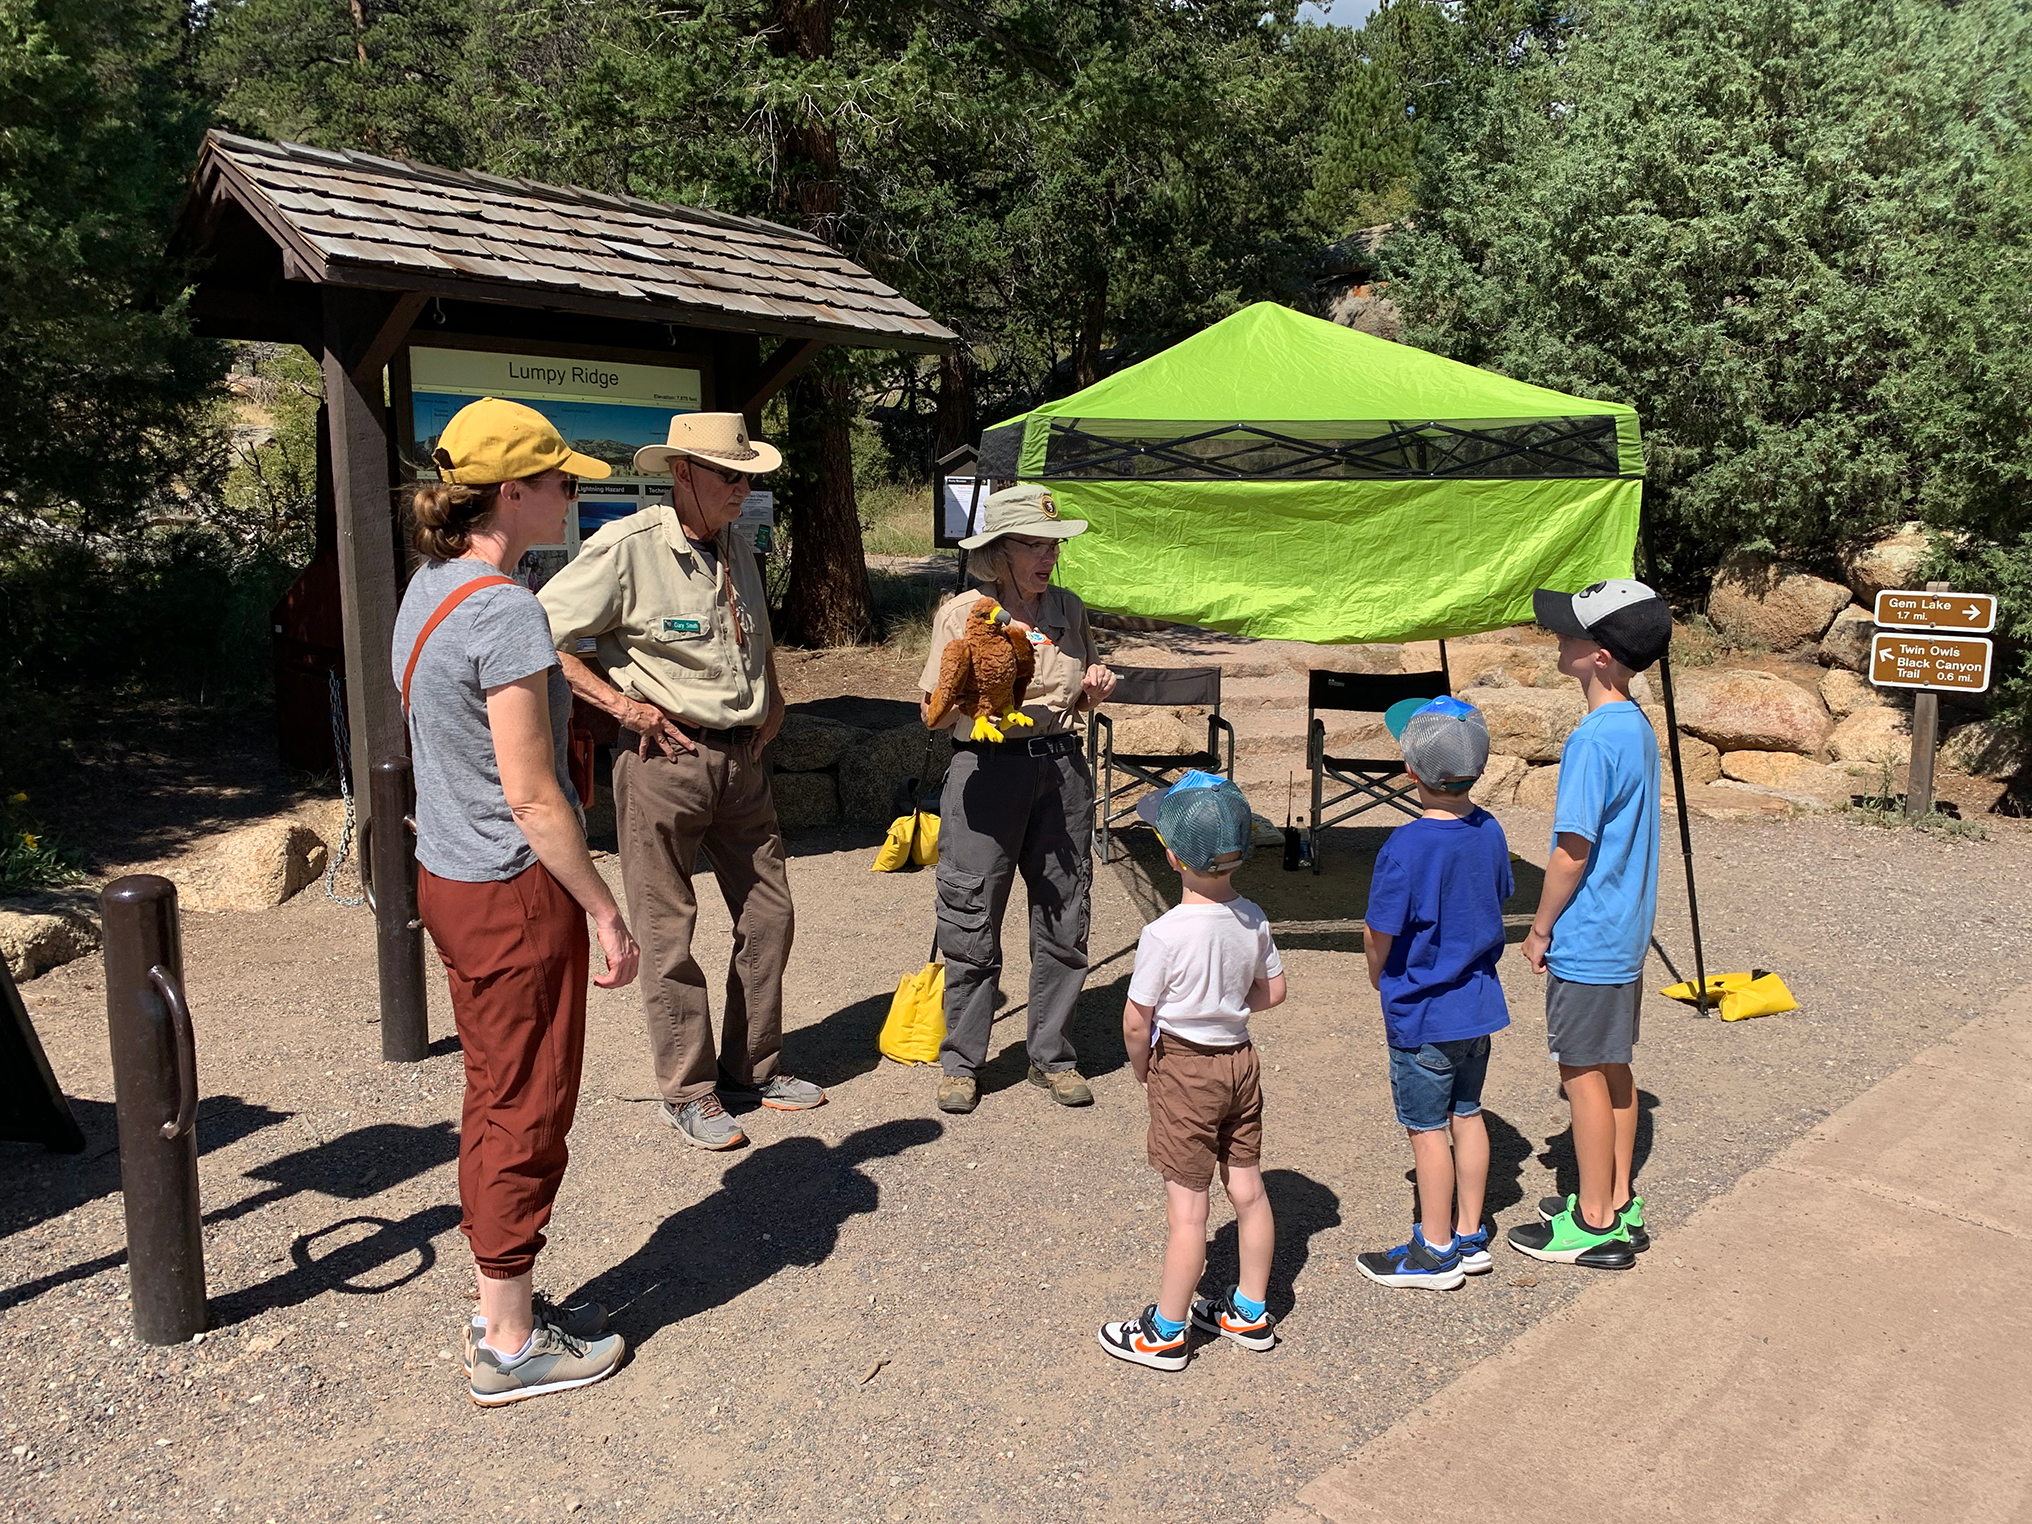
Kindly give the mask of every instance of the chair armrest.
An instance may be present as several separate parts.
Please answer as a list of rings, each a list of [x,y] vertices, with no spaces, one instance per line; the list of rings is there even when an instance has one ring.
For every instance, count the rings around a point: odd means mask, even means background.
[[[1324,722],[1315,716],[1311,721],[1307,736],[1306,756],[1309,769],[1316,770],[1320,767],[1324,756],[1325,732]]]
[[[1234,728],[1230,722],[1216,713],[1209,716],[1207,750],[1210,755],[1219,757],[1219,748],[1217,742],[1218,733],[1225,732],[1227,739],[1226,751],[1227,763],[1224,775],[1232,780],[1235,768],[1236,741]]]
[[[1088,747],[1090,767],[1099,763],[1105,757],[1112,757],[1112,720],[1105,712],[1097,711],[1092,715],[1088,733]]]

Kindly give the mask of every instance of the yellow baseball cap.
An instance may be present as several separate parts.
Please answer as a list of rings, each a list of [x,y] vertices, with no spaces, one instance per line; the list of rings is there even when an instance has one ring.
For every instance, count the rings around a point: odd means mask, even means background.
[[[445,426],[431,455],[445,481],[468,485],[484,485],[532,477],[556,468],[576,476],[596,479],[610,477],[613,468],[606,462],[571,450],[551,422],[534,409],[520,403],[488,397],[464,406]]]

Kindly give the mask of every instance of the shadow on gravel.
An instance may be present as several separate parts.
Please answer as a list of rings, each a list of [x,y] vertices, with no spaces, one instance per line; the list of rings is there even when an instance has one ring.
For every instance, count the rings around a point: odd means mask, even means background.
[[[891,1006],[893,991],[870,996],[838,1010],[810,1026],[786,1034],[784,1064],[790,1072],[828,1089],[875,1069],[882,1060],[876,1043]]]
[[[1294,1305],[1291,1289],[1309,1258],[1311,1237],[1340,1224],[1339,1198],[1331,1189],[1299,1172],[1274,1168],[1263,1173],[1276,1224],[1276,1241],[1267,1299],[1272,1314],[1280,1320],[1288,1316]],[[1238,1225],[1231,1220],[1218,1229],[1209,1246],[1202,1292],[1217,1297],[1239,1277]]]
[[[289,1251],[296,1268],[254,1286],[208,1300],[208,1328],[223,1328],[264,1312],[306,1303],[327,1290],[351,1295],[378,1295],[407,1285],[434,1267],[437,1255],[433,1239],[457,1228],[461,1209],[445,1203],[419,1211],[399,1221],[366,1214],[344,1218],[294,1239]]]
[[[817,1137],[790,1137],[756,1150],[725,1171],[718,1192],[665,1218],[640,1250],[571,1293],[569,1301],[597,1300],[612,1310],[613,1323],[637,1350],[665,1327],[726,1303],[765,1282],[789,1265],[814,1266],[829,1258],[845,1221],[877,1210],[881,1189],[860,1166],[934,1141],[944,1134],[943,1124],[929,1118],[909,1118],[861,1129],[830,1146]]]
[[[1570,1124],[1566,1129],[1545,1139],[1544,1150],[1537,1155],[1539,1164],[1553,1169],[1556,1179],[1555,1194],[1563,1196],[1577,1193],[1579,1180]],[[1633,1153],[1633,1181],[1640,1175],[1651,1151],[1654,1127],[1652,1114],[1659,1104],[1657,1095],[1638,1089],[1637,1096],[1638,1117]]]
[[[110,1102],[71,1098],[68,1104],[86,1139],[86,1150],[76,1155],[56,1155],[30,1144],[0,1145],[0,1239],[17,1233],[119,1190],[120,1178],[115,1108]],[[231,1095],[215,1095],[201,1101],[195,1131],[200,1154],[208,1154],[286,1119],[290,1115]],[[0,1303],[10,1294],[0,1291]]]

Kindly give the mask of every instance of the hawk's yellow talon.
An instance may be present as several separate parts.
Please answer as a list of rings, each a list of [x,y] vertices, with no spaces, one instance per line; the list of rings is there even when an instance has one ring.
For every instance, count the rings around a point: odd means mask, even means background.
[[[998,742],[1004,740],[1003,734],[991,721],[987,716],[980,716],[975,720],[970,739],[978,741],[984,740]]]
[[[1033,719],[1021,711],[1013,711],[1002,717],[1004,725],[1012,727],[1033,727],[1035,723]]]

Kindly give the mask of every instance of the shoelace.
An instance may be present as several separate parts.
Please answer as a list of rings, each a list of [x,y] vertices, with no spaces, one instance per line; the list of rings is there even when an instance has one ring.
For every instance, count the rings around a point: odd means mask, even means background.
[[[703,1118],[710,1118],[726,1114],[716,1094],[709,1094],[696,1103],[699,1109],[698,1114]]]

